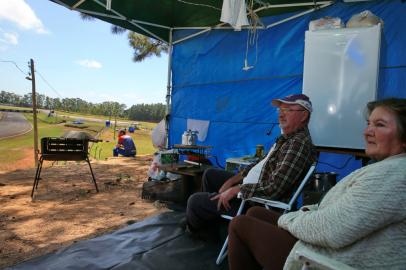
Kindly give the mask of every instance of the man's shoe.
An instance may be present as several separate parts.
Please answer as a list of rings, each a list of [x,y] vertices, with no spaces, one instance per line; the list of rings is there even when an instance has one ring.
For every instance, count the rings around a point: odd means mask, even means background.
[[[180,228],[190,237],[197,240],[210,241],[218,241],[218,236],[213,229],[208,228],[202,229],[197,229],[193,228],[190,224],[188,224],[186,217],[183,217],[178,223]]]

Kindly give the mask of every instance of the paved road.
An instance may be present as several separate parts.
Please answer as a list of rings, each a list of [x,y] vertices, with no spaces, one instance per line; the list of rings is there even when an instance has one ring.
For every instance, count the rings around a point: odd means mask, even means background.
[[[2,116],[0,120],[0,139],[16,136],[28,132],[32,129],[32,126],[25,118],[22,113],[14,112],[2,112]]]

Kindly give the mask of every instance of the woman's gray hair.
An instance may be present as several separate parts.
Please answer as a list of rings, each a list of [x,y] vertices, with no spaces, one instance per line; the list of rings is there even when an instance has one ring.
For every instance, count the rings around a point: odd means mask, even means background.
[[[399,137],[402,142],[406,142],[406,99],[400,98],[388,98],[384,99],[370,102],[367,104],[366,111],[367,116],[369,116],[375,108],[379,107],[383,107],[393,112],[395,116],[396,121],[399,133]]]

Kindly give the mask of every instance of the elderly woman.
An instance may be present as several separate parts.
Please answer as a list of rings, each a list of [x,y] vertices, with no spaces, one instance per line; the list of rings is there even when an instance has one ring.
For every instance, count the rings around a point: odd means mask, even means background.
[[[343,179],[327,193],[319,205],[304,206],[298,211],[280,216],[276,213],[260,207],[251,208],[246,215],[234,218],[229,227],[229,261],[230,269],[300,269],[300,264],[293,259],[295,251],[299,249],[308,249],[330,257],[358,269],[406,269],[406,125],[406,99],[391,98],[384,100],[371,102],[367,104],[368,124],[365,130],[366,154],[377,162],[357,170]]]

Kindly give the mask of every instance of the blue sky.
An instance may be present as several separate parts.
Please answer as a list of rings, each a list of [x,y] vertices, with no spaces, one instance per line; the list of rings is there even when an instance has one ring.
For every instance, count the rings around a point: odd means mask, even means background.
[[[12,63],[2,61],[12,61],[25,73],[29,72],[28,63],[31,57],[34,61],[37,72],[36,79],[37,92],[52,97],[73,98],[77,97],[90,102],[99,103],[105,101],[116,101],[130,106],[134,104],[145,103],[165,103],[168,58],[166,54],[159,57],[152,57],[140,63],[132,62],[133,50],[128,44],[127,34],[115,35],[111,33],[111,25],[98,20],[88,21],[83,21],[76,11],[72,11],[47,0],[0,0],[0,62],[0,90],[11,92],[21,95],[31,92],[31,82],[25,79],[25,75]]]

